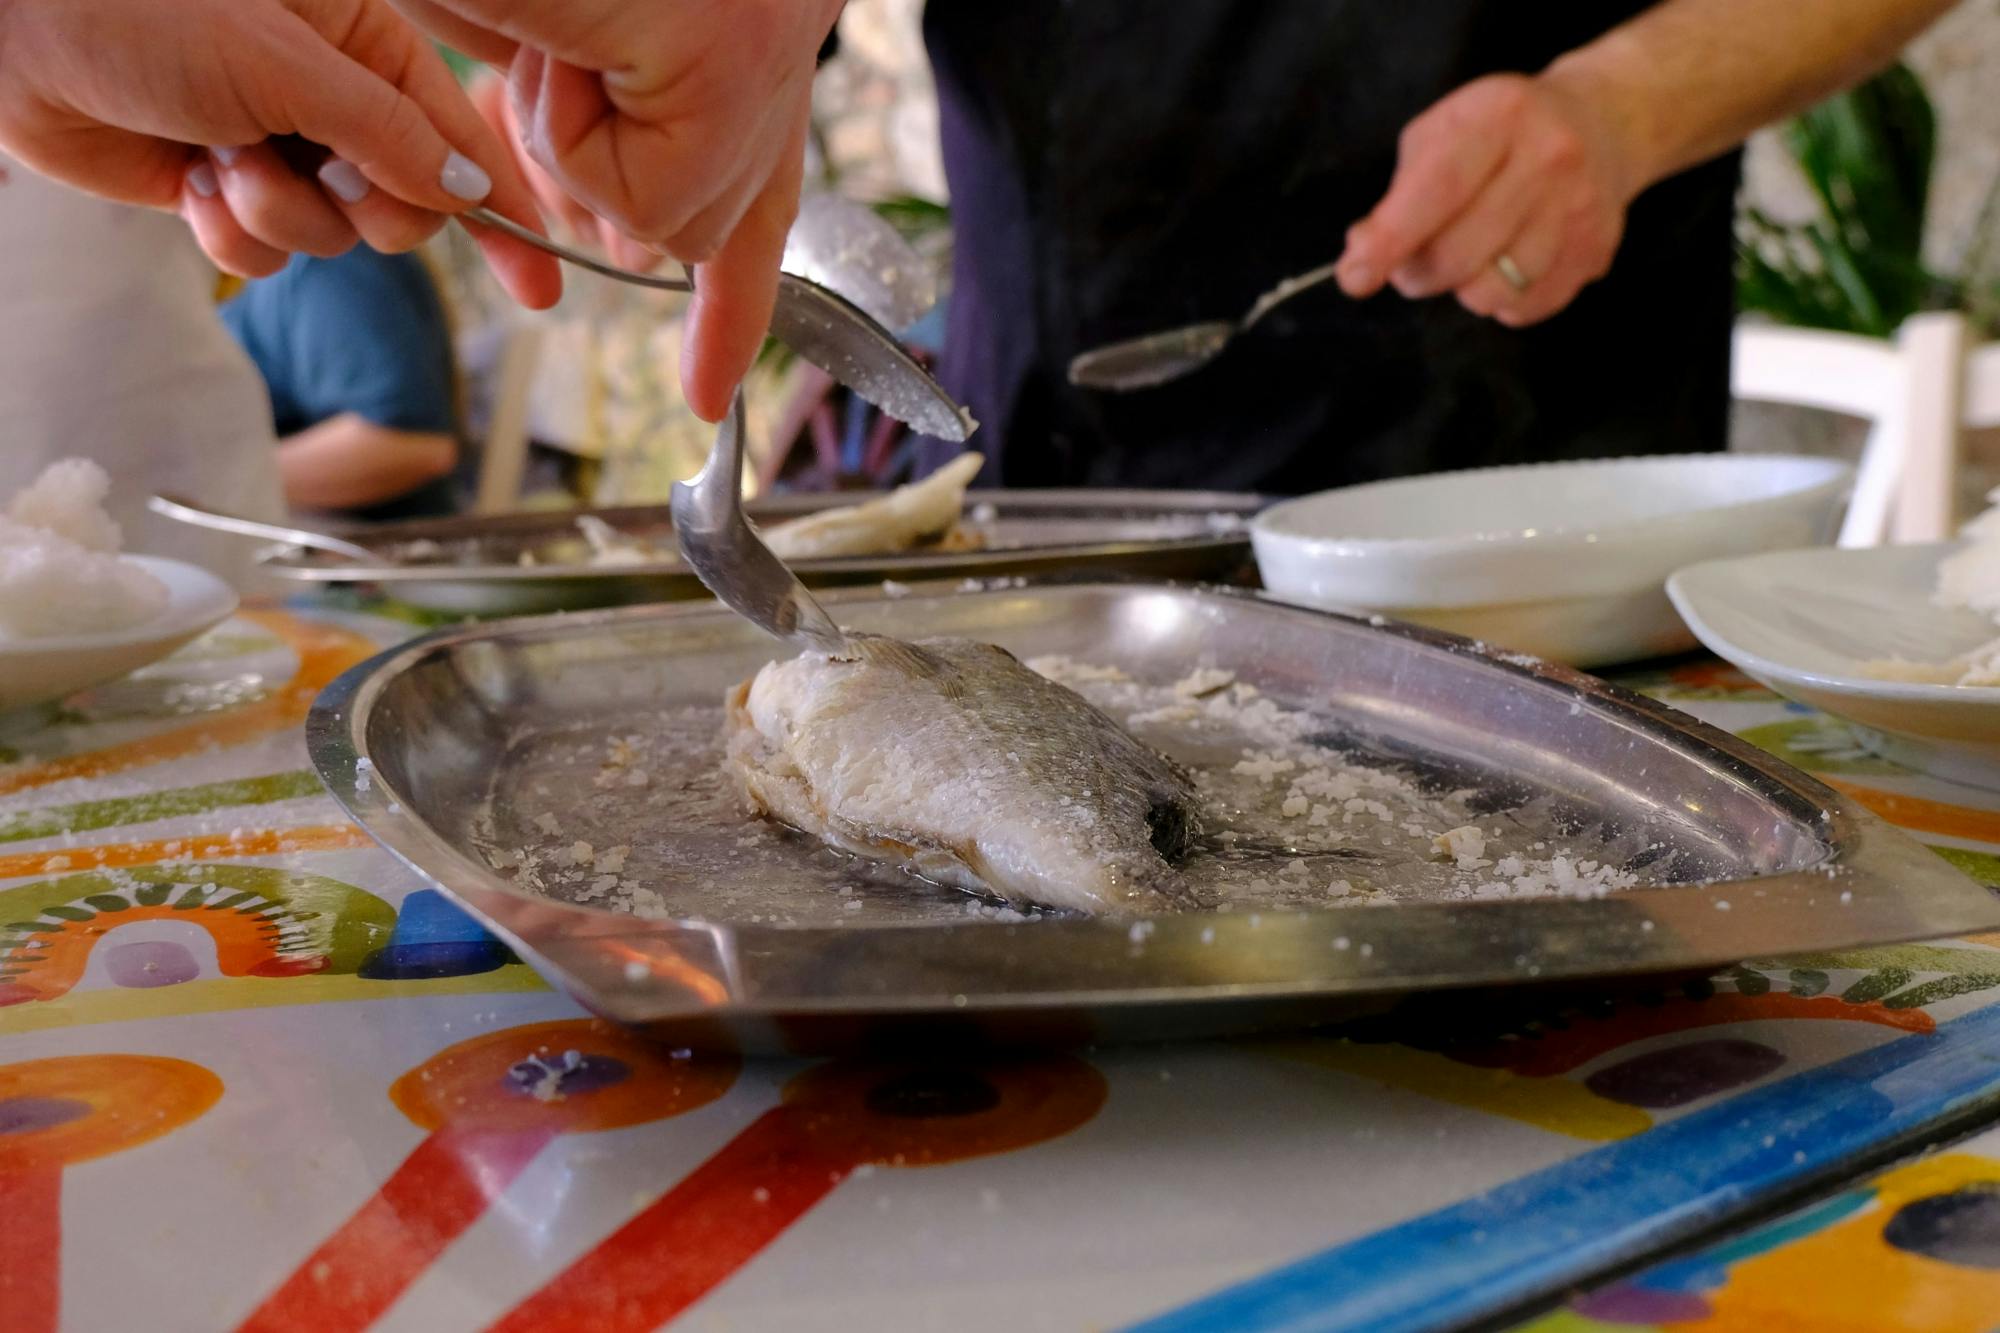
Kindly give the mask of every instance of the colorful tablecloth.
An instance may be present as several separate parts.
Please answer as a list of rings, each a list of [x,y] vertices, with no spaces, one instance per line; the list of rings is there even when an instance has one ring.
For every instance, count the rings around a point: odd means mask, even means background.
[[[299,723],[319,686],[406,628],[341,612],[292,610],[248,613],[162,666],[0,731],[0,850],[0,1332],[340,1328],[1078,1330],[1423,1329],[1534,1312],[1567,1290],[1589,1290],[1536,1328],[1990,1328],[2000,1321],[2000,1138],[1915,1162],[1715,1248],[1609,1285],[1604,1274],[1785,1200],[1841,1186],[1898,1150],[2000,1111],[2000,937],[1747,963],[1705,984],[1559,1010],[1442,1004],[1431,1023],[1251,1042],[905,1065],[887,1061],[747,1062],[651,1048],[590,1019],[347,823],[307,770]],[[1631,682],[1818,772],[1988,882],[2000,882],[2000,802],[1873,761],[1838,727],[1705,662]]]

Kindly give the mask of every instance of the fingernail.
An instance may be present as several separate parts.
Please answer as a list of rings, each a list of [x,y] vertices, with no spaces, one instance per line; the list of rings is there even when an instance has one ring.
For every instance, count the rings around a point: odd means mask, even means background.
[[[233,166],[244,150],[244,146],[212,146],[209,151],[214,158],[226,167]]]
[[[1348,264],[1341,270],[1340,277],[1343,286],[1351,291],[1371,289],[1377,284],[1377,277],[1371,266],[1360,260]]]
[[[460,199],[475,202],[482,200],[490,194],[492,184],[488,174],[474,162],[458,152],[452,152],[447,159],[441,172],[440,183],[445,191]]]
[[[186,174],[186,183],[201,198],[213,198],[218,194],[219,182],[213,166],[208,161],[201,161],[194,164]]]
[[[354,164],[338,157],[327,159],[317,173],[323,185],[341,201],[348,204],[356,204],[366,197],[370,190],[370,183]]]

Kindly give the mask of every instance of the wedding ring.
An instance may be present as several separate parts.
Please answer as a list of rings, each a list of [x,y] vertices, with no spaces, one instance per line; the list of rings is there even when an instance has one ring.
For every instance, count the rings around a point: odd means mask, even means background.
[[[1525,292],[1530,285],[1529,280],[1510,255],[1503,253],[1494,259],[1493,266],[1507,284],[1517,293]]]

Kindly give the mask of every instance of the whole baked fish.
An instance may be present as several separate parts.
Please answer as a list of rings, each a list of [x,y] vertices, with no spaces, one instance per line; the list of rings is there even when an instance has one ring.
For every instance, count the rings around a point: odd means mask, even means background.
[[[766,666],[727,698],[728,763],[758,811],[849,851],[906,866],[935,881],[1026,903],[1091,912],[1156,912],[1194,904],[1176,867],[1197,830],[1196,794],[1188,775],[1075,693],[1036,674],[1000,647],[945,637],[912,643],[860,635],[838,656],[815,652]]]
[[[925,479],[901,487],[863,503],[829,509],[769,527],[761,532],[767,545],[782,561],[891,554],[950,537],[960,522],[967,488],[984,463],[980,454],[968,453],[956,458]]]

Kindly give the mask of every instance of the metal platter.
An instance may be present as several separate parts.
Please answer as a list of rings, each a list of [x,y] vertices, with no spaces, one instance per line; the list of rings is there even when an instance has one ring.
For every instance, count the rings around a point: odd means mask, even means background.
[[[1601,827],[1639,828],[1689,882],[1599,897],[1430,902],[1257,914],[1187,913],[1147,923],[1090,919],[872,926],[762,924],[748,919],[642,919],[520,891],[479,851],[478,823],[525,727],[565,727],[608,735],[689,705],[708,705],[781,649],[714,605],[682,604],[491,624],[439,632],[353,669],[324,693],[307,722],[310,755],[334,795],[373,836],[504,937],[546,976],[597,1013],[677,1042],[768,1052],[825,1052],[908,1040],[1093,1041],[1227,1034],[1355,1017],[1449,988],[1567,984],[1704,972],[1739,960],[1995,929],[2000,901],[1925,849],[1824,786],[1734,738],[1587,676],[1425,630],[1308,611],[1231,589],[1097,583],[832,599],[844,624],[903,637],[954,633],[998,642],[1022,656],[1062,654],[1170,682],[1196,663],[1226,670],[1390,754],[1472,784],[1491,781],[1573,810]]]
[[[339,534],[381,554],[379,563],[365,564],[292,547],[274,548],[262,561],[271,574],[303,583],[380,583],[405,602],[458,615],[509,615],[618,606],[707,596],[693,574],[675,556],[670,516],[665,505],[397,522]],[[974,491],[968,498],[966,526],[984,543],[978,548],[792,562],[800,577],[813,586],[1068,574],[1195,580],[1228,580],[1249,569],[1248,520],[1268,503],[1262,496],[1217,492],[1088,490]],[[576,520],[585,514],[662,553],[660,559],[628,564],[595,564]],[[753,520],[771,523],[868,498],[862,493],[776,496],[748,506]]]

